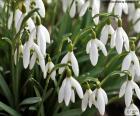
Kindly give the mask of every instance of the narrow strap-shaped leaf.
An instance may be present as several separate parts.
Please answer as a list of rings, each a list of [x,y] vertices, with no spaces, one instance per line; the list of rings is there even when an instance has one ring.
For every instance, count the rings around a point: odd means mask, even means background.
[[[4,111],[8,113],[12,116],[21,116],[19,113],[12,108],[2,102],[0,102],[0,108],[4,110]]]
[[[29,105],[37,103],[42,101],[41,97],[30,97],[25,99],[19,104],[22,105]]]
[[[13,98],[12,95],[12,94],[6,82],[1,74],[0,75],[0,87],[2,90],[10,105],[12,106],[13,104],[13,99],[11,98]]]

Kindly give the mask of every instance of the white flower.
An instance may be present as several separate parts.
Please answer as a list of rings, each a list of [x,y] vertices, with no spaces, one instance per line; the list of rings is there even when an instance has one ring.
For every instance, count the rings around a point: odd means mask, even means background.
[[[120,54],[121,54],[123,49],[123,45],[126,51],[129,51],[129,41],[128,37],[126,33],[123,29],[122,27],[118,27],[114,33],[114,34],[111,40],[111,48],[116,47],[116,49],[119,55]]]
[[[84,15],[89,7],[93,8],[92,9],[92,17],[93,17],[97,14],[99,14],[100,10],[100,0],[87,0],[85,4],[82,5],[79,16],[80,16],[80,17]],[[99,17],[97,17],[93,19],[96,25],[97,23],[98,25],[99,19]]]
[[[70,63],[72,67],[73,73],[74,71],[75,76],[79,76],[79,67],[78,62],[73,52],[74,51],[69,51],[63,58],[61,62],[61,64],[63,64]],[[59,74],[62,74],[64,72],[65,68],[63,67],[61,68],[59,68]]]
[[[91,102],[90,99],[90,95],[92,94],[92,90],[90,89],[86,90],[86,91],[83,97],[82,102],[82,111],[84,112],[89,104],[93,104],[89,102]]]
[[[140,25],[140,19],[139,21],[140,17],[140,8],[137,8],[134,14],[133,20],[134,28],[135,32],[139,33],[140,31],[140,27],[139,29]]]
[[[30,44],[29,41],[25,43],[23,50],[23,65],[25,69],[27,68],[30,63],[30,69],[32,69],[35,63],[36,59],[40,60],[39,61],[39,64],[43,73],[45,73],[45,60],[43,54],[42,54],[38,45],[34,43]],[[30,60],[30,53],[31,55],[30,51],[33,50],[34,52],[33,51],[33,55]]]
[[[135,9],[135,3],[128,3],[128,20],[130,21],[134,19]]]
[[[126,2],[126,0],[122,0],[120,3],[119,0],[111,0],[108,7],[108,13],[112,13],[114,9],[114,14],[119,16],[120,17],[121,17],[123,12],[126,14],[128,14],[128,6]]]
[[[77,93],[81,100],[83,97],[83,91],[80,84],[79,83],[79,82],[72,77],[66,77],[63,81],[59,91],[58,98],[58,102],[61,103],[63,102],[63,99],[67,107],[69,105],[70,101],[74,102],[75,100],[74,91],[75,89]]]
[[[34,1],[29,0],[25,0],[25,5],[28,13],[31,9],[32,11],[32,6],[33,8],[37,8],[40,10],[38,11],[41,17],[44,18],[45,16],[45,8],[44,4],[42,0],[32,0]]]
[[[138,58],[135,53],[135,51],[130,51],[127,56],[126,55],[123,61],[121,70],[123,71],[128,70],[129,70],[132,76],[134,77],[137,76],[135,75],[140,76],[140,64]]]
[[[94,90],[90,97],[90,102],[89,106],[90,104],[90,108],[93,103],[95,106],[99,111],[101,115],[104,115],[105,111],[105,106],[108,102],[108,98],[106,93],[102,88],[98,88]]]
[[[97,64],[99,55],[98,50],[99,49],[102,51],[105,56],[107,56],[107,51],[104,44],[99,40],[97,39],[92,39],[87,43],[86,50],[87,54],[89,54],[92,65],[95,66]]]
[[[46,43],[50,43],[50,35],[47,29],[41,24],[38,26],[37,27],[37,43],[40,48],[41,51],[44,56],[46,55]]]
[[[45,70],[46,72],[44,78],[46,78],[47,77],[47,74],[50,74],[50,76],[52,80],[55,81],[55,77],[56,77],[56,71],[51,72],[54,67],[54,65],[52,61],[48,61],[48,63],[46,64],[46,67]],[[50,73],[51,73],[51,74]]]
[[[132,98],[134,90],[135,90],[136,94],[139,100],[140,98],[140,89],[138,85],[132,80],[128,80],[126,81],[122,84],[122,85],[120,89],[119,96],[120,97],[122,97],[124,94],[125,98],[125,103],[127,107],[129,107],[132,101]]]
[[[139,116],[140,113],[138,107],[133,103],[131,104],[129,105],[131,106],[126,107],[124,112],[125,116],[135,116],[133,115]]]
[[[69,8],[69,13],[72,18],[76,15],[76,10],[78,6],[78,11],[79,11],[81,7],[84,3],[84,0],[62,0],[63,11],[66,13],[66,12]]]
[[[100,40],[102,41],[105,46],[108,40],[109,36],[110,35],[111,35],[111,39],[114,33],[114,30],[112,26],[110,25],[112,24],[106,24],[103,28],[101,32]]]

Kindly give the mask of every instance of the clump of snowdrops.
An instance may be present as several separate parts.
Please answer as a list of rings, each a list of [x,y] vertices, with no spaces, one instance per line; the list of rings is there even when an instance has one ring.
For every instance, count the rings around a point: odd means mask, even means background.
[[[107,114],[106,110],[106,106],[117,101],[124,101],[124,115],[139,115],[139,109],[135,104],[135,100],[140,98],[140,89],[138,85],[140,78],[139,47],[140,49],[140,5],[139,1],[132,1],[131,3],[126,0],[105,1],[99,0],[1,0],[0,3],[0,70],[0,114],[5,116],[8,114],[14,116],[28,115],[41,116],[61,116],[65,115],[72,116],[81,116],[100,115]]]

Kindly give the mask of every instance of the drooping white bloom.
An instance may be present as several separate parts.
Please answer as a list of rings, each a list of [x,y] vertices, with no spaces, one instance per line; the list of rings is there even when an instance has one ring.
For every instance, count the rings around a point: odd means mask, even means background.
[[[44,78],[46,78],[47,77],[47,74],[50,74],[50,76],[52,80],[55,81],[55,77],[56,77],[56,71],[51,72],[54,67],[54,65],[52,61],[48,61],[48,63],[46,64],[46,67],[45,70],[46,72]],[[51,74],[50,73],[51,73]]]
[[[130,71],[131,74],[133,78],[137,75],[138,76],[140,76],[140,64],[138,58],[135,53],[135,51],[130,51],[127,56],[126,55],[123,61],[121,70],[123,71],[127,70]]]
[[[78,13],[80,11],[81,7],[84,3],[84,0],[62,0],[63,11],[66,13],[67,10],[69,10],[69,13],[72,18],[76,15],[76,10],[78,6]]]
[[[128,20],[130,21],[134,19],[135,9],[136,11],[135,7],[135,3],[129,3],[128,1],[127,5],[128,3]]]
[[[106,24],[103,28],[101,32],[100,40],[102,41],[105,46],[107,42],[108,41],[110,34],[112,39],[114,32],[113,26],[112,28],[111,24]]]
[[[116,47],[116,51],[117,49],[118,54],[121,54],[123,49],[123,45],[126,51],[129,51],[129,41],[128,37],[126,33],[122,27],[118,27],[114,33],[114,34],[111,40],[111,48]]]
[[[77,93],[81,100],[83,97],[83,91],[80,84],[79,83],[79,82],[72,77],[66,77],[63,81],[59,91],[58,98],[58,102],[60,103],[64,102],[62,101],[64,100],[66,106],[68,106],[71,100],[73,103],[75,100],[75,96],[74,91],[75,89]]]
[[[120,3],[119,0],[111,0],[108,7],[108,13],[112,13],[114,9],[114,14],[119,16],[120,17],[121,17],[123,12],[126,14],[128,14],[128,6],[126,2],[126,0],[122,0]]]
[[[46,54],[46,43],[50,43],[50,35],[47,29],[41,24],[37,27],[37,42],[43,55],[45,56]]]
[[[125,98],[125,103],[127,107],[129,107],[132,101],[132,97],[134,92],[135,91],[138,98],[139,100],[140,98],[140,89],[138,85],[132,80],[128,80],[126,81],[122,84],[122,85],[120,89],[119,96],[120,97],[124,96]]]
[[[38,46],[39,46],[41,51],[44,56],[46,56],[46,43],[50,43],[50,35],[47,29],[46,30],[46,26],[45,28],[42,24],[39,24],[35,27],[37,28],[32,29],[32,30],[30,38],[37,41]]]
[[[95,106],[99,111],[101,115],[104,115],[105,111],[105,106],[108,102],[108,98],[106,93],[102,88],[98,88],[94,90],[90,97],[90,104],[89,104],[91,108],[92,104],[94,104]]]
[[[131,106],[126,107],[124,112],[125,116],[135,116],[133,115],[138,116],[139,116],[140,113],[138,107],[133,103],[131,104],[129,105]]]
[[[32,8],[38,8],[39,10],[38,11],[41,17],[44,18],[45,16],[45,8],[44,4],[42,0],[25,0],[25,5],[28,13],[31,9],[32,11]]]
[[[81,17],[82,16],[86,13],[87,9],[91,7],[92,9],[92,17],[93,17],[97,14],[99,14],[100,10],[100,0],[87,0],[85,4],[82,5],[79,16]],[[97,17],[93,19],[96,25],[97,23],[98,25],[99,19],[99,17]]]
[[[139,29],[140,25],[140,19],[139,21],[140,17],[140,8],[137,8],[134,14],[133,20],[134,28],[135,32],[139,33],[140,31],[140,27]]]
[[[34,65],[35,63],[36,58],[37,59],[39,60],[39,64],[43,73],[45,73],[45,60],[43,54],[42,54],[38,45],[34,43],[30,44],[28,43],[30,42],[26,42],[23,49],[23,65],[25,69],[30,65],[28,64],[32,65],[30,67],[31,70]],[[32,50],[34,51],[33,54],[35,58],[31,58],[30,60],[31,49]],[[30,61],[31,59],[31,63]],[[35,55],[34,53],[35,52]]]
[[[74,71],[75,76],[79,76],[79,67],[78,62],[75,56],[73,51],[69,51],[63,58],[61,62],[61,64],[63,64],[70,63],[72,67],[73,73]],[[59,74],[62,74],[64,72],[65,68],[63,67],[61,68],[59,68]]]
[[[89,102],[91,102],[90,99],[90,95],[92,94],[92,90],[90,89],[86,90],[86,91],[83,97],[82,102],[82,111],[84,112],[89,104],[93,104]]]
[[[104,44],[99,40],[97,39],[92,39],[87,43],[86,50],[87,54],[89,54],[92,65],[95,66],[97,64],[99,55],[98,50],[99,49],[102,51],[105,56],[107,56],[107,51]]]

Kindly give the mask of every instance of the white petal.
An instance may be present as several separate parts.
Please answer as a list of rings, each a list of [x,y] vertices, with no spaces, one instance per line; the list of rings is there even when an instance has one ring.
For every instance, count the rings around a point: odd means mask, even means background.
[[[65,93],[66,80],[65,78],[62,83],[61,87],[59,91],[58,98],[58,102],[61,103],[62,103],[62,102],[64,98],[65,94],[64,91]]]
[[[98,52],[98,51],[97,47],[94,41],[92,39],[91,44],[90,52],[89,56],[90,54],[90,59],[93,66],[95,66],[97,64],[99,55]]]
[[[91,47],[91,41],[92,40],[88,41],[86,48],[86,52],[88,55]]]
[[[82,102],[82,111],[84,112],[86,109],[88,105],[88,100],[89,100],[88,96],[89,98],[88,91],[87,89],[83,97]]]
[[[115,1],[117,0],[113,0],[113,3],[111,0],[108,7],[108,13],[114,12],[113,11],[113,9],[115,5]]]
[[[132,81],[133,86],[135,90],[136,94],[138,98],[139,100],[140,98],[140,89],[138,85],[134,82]]]
[[[82,17],[86,12],[88,8],[90,3],[89,2],[88,0],[82,7],[80,11],[79,16]]]
[[[30,59],[30,48],[27,46],[30,44],[26,43],[23,50],[23,65],[25,69],[28,67]]]
[[[75,94],[73,88],[72,91],[71,96],[71,100],[74,104],[75,102]]]
[[[75,0],[74,0],[72,5],[70,9],[70,16],[73,18],[75,16],[76,12],[76,5]]]
[[[124,28],[120,28],[121,30],[124,41],[124,46],[127,52],[128,50],[129,52],[129,39],[126,33],[123,29]]]
[[[100,90],[102,92],[104,99],[106,105],[108,102],[108,98],[106,93],[101,87]]]
[[[127,107],[131,104],[132,100],[132,95],[133,93],[132,88],[132,84],[130,80],[127,84],[125,94],[125,103]]]
[[[71,79],[71,85],[75,88],[77,93],[81,100],[83,97],[83,91],[81,86],[77,80],[76,81],[73,77],[69,78]]]
[[[30,60],[29,68],[30,70],[34,67],[36,60],[37,57],[35,52],[34,52]]]
[[[122,15],[122,5],[120,3],[116,3],[115,7],[114,8],[114,14],[119,16],[120,18]]]
[[[35,25],[32,19],[30,17],[27,22],[28,27],[30,32],[35,28]]]
[[[123,45],[123,40],[122,33],[120,28],[118,28],[116,34],[115,45],[116,43],[116,49],[119,55],[120,54],[122,53]]]
[[[106,44],[108,40],[109,29],[109,25],[105,25],[102,30],[101,32],[101,36],[100,39],[103,44],[106,45]]]
[[[39,8],[39,11],[38,11],[42,18],[43,17],[44,19],[45,15],[45,8],[44,4],[42,0],[35,0],[36,4],[36,7]]]
[[[116,31],[112,34],[111,39],[110,47],[113,48],[115,47],[116,35]]]
[[[15,13],[15,27],[16,27],[22,15],[22,13],[18,8]]]
[[[39,60],[39,64],[43,73],[45,73],[45,61],[43,55],[40,50],[38,44],[37,46],[34,42],[33,47],[35,50],[37,54]]]
[[[91,109],[92,104],[95,104],[95,97],[97,90],[95,89],[91,94],[89,98],[89,106]]]
[[[61,62],[61,64],[66,64],[68,62],[68,58],[69,54],[67,53],[63,58]],[[60,68],[59,69],[59,74],[62,74],[65,69],[64,67]]]
[[[99,40],[97,39],[95,39],[96,44],[99,49],[101,49],[101,50],[106,57],[107,55],[107,51],[104,44]]]
[[[73,71],[76,76],[79,76],[79,67],[78,62],[73,52],[70,53],[71,59],[71,63]]]
[[[127,56],[126,55],[122,63],[122,68],[121,69],[122,71],[127,70],[130,68],[131,62],[132,60],[130,52]]]
[[[68,77],[66,82],[65,89],[65,98],[64,99],[66,106],[68,106],[70,101],[72,92],[72,87],[71,89],[72,85],[71,87],[71,82],[69,78]]]
[[[126,87],[127,85],[127,81],[123,83],[120,89],[119,96],[120,97],[122,97],[125,93]]]
[[[96,0],[92,1],[92,17],[93,17],[97,14],[99,14],[100,8],[100,0]],[[93,19],[96,25],[98,24],[99,20],[99,16]]]
[[[104,98],[101,91],[99,89],[98,91],[97,94],[98,92],[97,99],[97,107],[101,115],[104,115],[105,111],[105,103]]]

